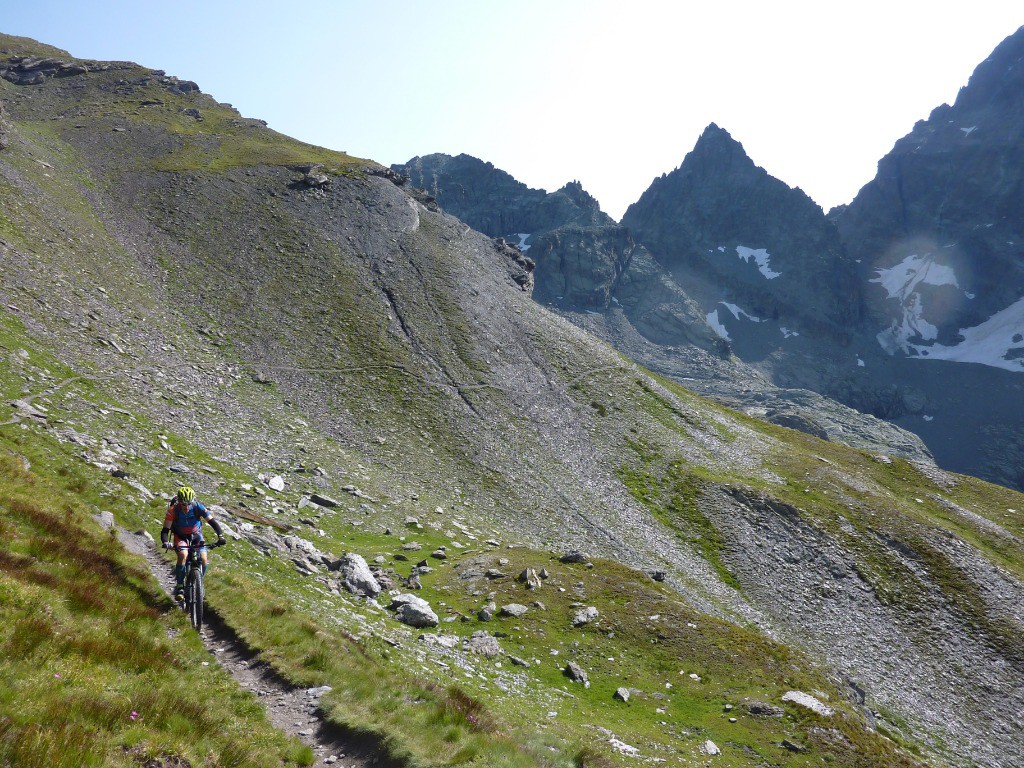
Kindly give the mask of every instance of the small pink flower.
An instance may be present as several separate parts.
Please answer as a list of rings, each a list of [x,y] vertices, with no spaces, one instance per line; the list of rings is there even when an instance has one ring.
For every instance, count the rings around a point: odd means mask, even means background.
[[[130,718],[133,722],[137,719],[138,715],[137,711],[133,710],[131,713]]]
[[[61,678],[61,674],[59,673],[55,673],[54,675],[57,679]]]

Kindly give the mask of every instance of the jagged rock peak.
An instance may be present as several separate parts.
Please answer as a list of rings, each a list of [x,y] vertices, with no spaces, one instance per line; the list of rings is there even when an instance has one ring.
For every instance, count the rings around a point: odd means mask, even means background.
[[[987,58],[976,67],[969,80],[967,85],[960,89],[953,109],[967,111],[985,107],[993,103],[1014,104],[1019,109],[1024,103],[1024,25],[1014,33],[1002,41]]]
[[[739,147],[742,150],[742,145],[732,137],[732,135],[725,129],[712,122],[704,130],[698,139],[695,145],[695,151],[705,147],[718,145]]]
[[[858,295],[835,228],[829,224],[819,206],[799,189],[792,188],[753,163],[740,144],[728,132],[712,122],[677,169],[655,181],[625,213],[622,222],[680,284],[727,286],[733,301],[755,316],[779,319],[804,331],[813,328],[842,343],[845,326],[857,316]],[[756,249],[772,260],[773,268],[755,268],[741,258],[722,259],[724,253],[743,253]],[[705,290],[706,311],[712,310],[724,289],[720,287]]]
[[[578,180],[573,180],[562,187],[554,194],[563,194],[570,200],[580,208],[600,214],[600,204],[590,193],[586,191]]]
[[[693,149],[686,157],[680,167],[682,172],[695,168],[724,171],[754,170],[767,176],[767,172],[757,166],[747,154],[740,142],[733,138],[729,132],[712,122],[705,129],[697,141]]]

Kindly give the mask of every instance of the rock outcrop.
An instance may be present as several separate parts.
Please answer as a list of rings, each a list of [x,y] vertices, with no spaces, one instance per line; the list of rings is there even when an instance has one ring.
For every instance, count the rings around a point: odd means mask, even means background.
[[[858,320],[860,297],[853,264],[846,256],[837,231],[817,205],[799,189],[792,189],[756,165],[727,131],[711,123],[678,169],[655,180],[641,198],[628,209],[621,222],[650,250],[663,268],[710,312],[721,312],[720,302],[735,304],[744,315],[797,331],[844,339],[850,325]]]

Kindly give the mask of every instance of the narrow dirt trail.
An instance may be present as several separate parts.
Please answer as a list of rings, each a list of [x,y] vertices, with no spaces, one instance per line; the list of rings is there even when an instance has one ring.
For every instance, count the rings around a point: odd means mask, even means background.
[[[245,689],[257,696],[267,713],[269,721],[278,729],[295,737],[312,748],[315,756],[314,768],[369,768],[373,766],[395,766],[375,744],[351,735],[325,721],[319,711],[320,689],[295,688],[265,663],[207,606],[204,626],[201,635],[204,644],[218,663]],[[170,595],[174,585],[173,569],[160,555],[153,543],[144,536],[118,528],[119,539],[127,550],[144,558],[161,587]]]

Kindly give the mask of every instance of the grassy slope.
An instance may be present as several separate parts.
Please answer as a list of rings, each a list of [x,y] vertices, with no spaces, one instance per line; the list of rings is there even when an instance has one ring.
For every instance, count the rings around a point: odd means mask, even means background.
[[[512,672],[508,660],[470,662],[469,670],[419,650],[412,634],[348,598],[331,596],[296,574],[287,561],[269,560],[242,542],[222,552],[211,574],[210,599],[241,635],[296,684],[334,686],[324,703],[334,719],[355,731],[380,733],[394,754],[416,765],[445,765],[475,760],[488,765],[563,764],[617,759],[608,746],[585,747],[579,736],[599,727],[617,733],[648,753],[692,756],[707,737],[725,747],[729,765],[757,765],[762,758],[789,765],[809,764],[808,759],[777,746],[785,739],[811,747],[816,761],[826,754],[844,765],[871,765],[882,756],[899,765],[891,744],[865,731],[859,715],[842,703],[842,694],[804,658],[753,633],[698,614],[643,575],[604,560],[592,568],[560,564],[547,553],[526,549],[457,552],[442,523],[409,534],[427,551],[446,543],[454,556],[424,580],[424,596],[450,616],[472,617],[491,589],[498,604],[540,598],[546,606],[517,621],[502,619],[489,626],[462,620],[444,626],[443,633],[466,636],[480,627],[505,633],[504,649],[533,663],[529,670]],[[163,502],[143,503],[134,490],[81,463],[71,446],[55,443],[47,432],[8,424],[0,434],[9,450],[29,457],[39,477],[65,478],[79,512],[111,509],[127,526],[157,528]],[[65,422],[82,433],[101,432],[106,419],[124,420],[102,390],[81,379],[36,403],[45,406],[53,423]],[[29,378],[56,382],[71,374],[37,348],[26,362],[15,355],[29,340],[18,326],[9,322],[3,340],[3,384],[10,396]],[[824,692],[844,713],[824,723],[792,706],[783,720],[746,717],[738,707],[746,697],[774,700],[792,687]],[[325,545],[372,555],[398,551],[397,537],[360,531],[360,514],[324,517]],[[550,577],[540,593],[531,594],[511,579],[482,584],[479,576],[467,582],[460,573],[482,568],[481,564],[499,566],[510,575],[529,565],[550,570]],[[150,750],[196,755],[173,746],[175,724],[153,718],[155,733],[143,740]],[[560,671],[569,658],[588,668],[595,682],[588,690],[568,684]],[[601,604],[603,613],[596,627],[572,629],[570,619],[579,604]],[[148,485],[170,482],[163,469],[138,463],[132,473]],[[82,736],[82,750],[108,751],[122,741]],[[640,690],[627,706],[610,698],[619,684]],[[247,475],[220,464],[226,486],[239,485]],[[736,704],[739,723],[729,724],[725,704]],[[194,450],[185,438],[170,436],[182,451]],[[100,659],[84,658],[79,668],[102,667]],[[84,398],[107,412],[82,410]],[[394,566],[405,570],[410,565],[388,556]],[[113,543],[98,544],[112,558]],[[230,746],[206,747],[232,755]],[[139,421],[136,430],[156,429]],[[30,655],[18,663],[37,664]]]
[[[38,472],[25,470],[24,459],[46,444],[5,429],[0,467],[0,615],[0,762],[25,767],[130,765],[163,755],[177,755],[199,766],[215,757],[217,765],[254,766],[302,765],[311,763],[310,749],[286,739],[270,727],[256,698],[240,690],[210,658],[179,612],[172,609],[143,564],[127,557],[114,537],[102,531],[90,516],[98,508],[93,476],[68,456]]]

